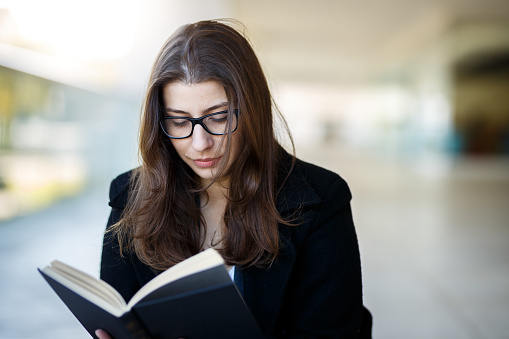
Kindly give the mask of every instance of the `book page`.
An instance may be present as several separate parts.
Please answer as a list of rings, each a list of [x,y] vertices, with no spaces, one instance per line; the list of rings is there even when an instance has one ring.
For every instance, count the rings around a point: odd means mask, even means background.
[[[51,267],[56,271],[72,281],[92,291],[93,293],[106,300],[117,308],[124,308],[126,305],[124,298],[115,289],[105,282],[99,279],[93,277],[73,267],[56,260],[51,263]]]
[[[105,282],[95,278],[87,274],[61,262],[56,260],[42,270],[43,272],[66,287],[74,291],[83,297],[111,313],[117,316],[121,315],[127,310],[125,302],[123,298],[115,289]]]
[[[192,274],[208,269],[219,266],[224,266],[225,262],[221,256],[216,250],[210,248],[193,256],[179,263],[158,275],[141,288],[131,299],[128,304],[128,310],[139,301],[152,292],[165,285],[171,282]]]

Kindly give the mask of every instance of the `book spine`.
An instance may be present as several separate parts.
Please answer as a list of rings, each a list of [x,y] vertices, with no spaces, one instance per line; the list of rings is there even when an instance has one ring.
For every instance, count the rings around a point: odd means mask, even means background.
[[[144,327],[139,319],[131,312],[128,312],[122,316],[121,319],[125,327],[130,334],[132,339],[151,339],[151,338],[148,332]]]

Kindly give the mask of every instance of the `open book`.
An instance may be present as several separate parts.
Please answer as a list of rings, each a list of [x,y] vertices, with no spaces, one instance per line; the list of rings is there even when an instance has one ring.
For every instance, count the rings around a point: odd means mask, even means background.
[[[262,333],[230,277],[220,254],[213,249],[208,249],[174,266],[158,275],[144,286],[126,303],[121,295],[112,287],[106,283],[59,261],[54,261],[48,266],[39,271],[57,294],[86,329],[93,337],[96,329],[102,328],[112,335],[114,339],[128,338],[263,338]]]

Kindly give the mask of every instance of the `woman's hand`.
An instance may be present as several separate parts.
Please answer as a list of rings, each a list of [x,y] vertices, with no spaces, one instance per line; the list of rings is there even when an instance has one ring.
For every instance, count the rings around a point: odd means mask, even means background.
[[[95,335],[100,339],[112,339],[110,335],[105,331],[101,329],[99,329],[95,331]]]

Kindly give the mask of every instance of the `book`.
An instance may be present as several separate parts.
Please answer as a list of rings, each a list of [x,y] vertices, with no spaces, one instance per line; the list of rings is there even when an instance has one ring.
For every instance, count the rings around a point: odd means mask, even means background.
[[[177,264],[155,277],[145,285],[126,303],[121,295],[111,286],[105,282],[68,265],[56,260],[39,271],[53,289],[92,337],[96,338],[94,332],[98,329],[105,329],[114,339],[127,338],[148,338],[152,339],[165,338],[264,338],[261,331],[238,290],[229,275],[223,259],[219,253],[213,249],[208,249]]]

